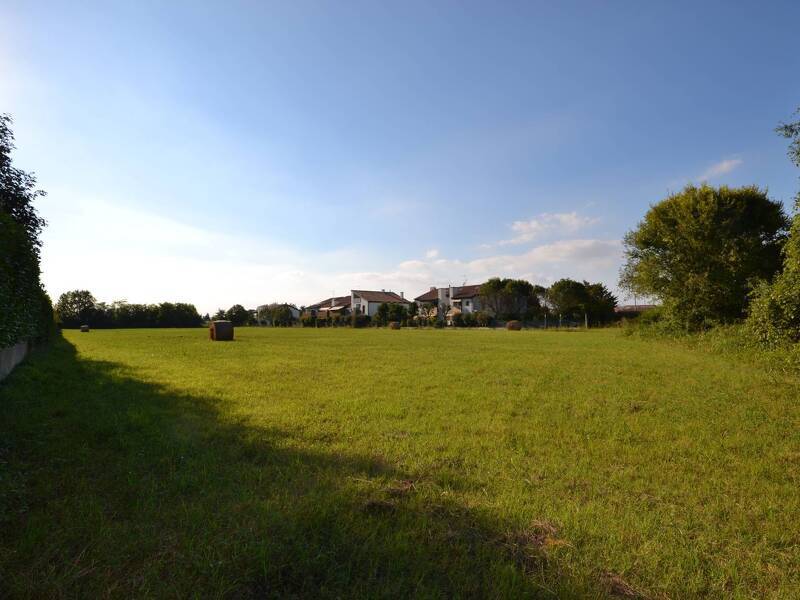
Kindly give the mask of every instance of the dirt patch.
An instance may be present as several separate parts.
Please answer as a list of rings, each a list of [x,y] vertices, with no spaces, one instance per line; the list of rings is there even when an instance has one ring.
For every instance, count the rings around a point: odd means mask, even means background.
[[[518,564],[527,570],[531,569],[545,561],[547,557],[547,551],[556,547],[570,545],[566,541],[560,538],[558,527],[552,523],[542,520],[534,520],[530,526],[522,530],[512,531],[507,534],[503,540],[502,544]]]
[[[601,579],[606,590],[611,596],[622,598],[629,598],[641,600],[648,600],[649,597],[626,582],[617,574],[610,572],[605,572],[601,575]]]
[[[387,488],[387,493],[393,497],[404,497],[416,490],[416,486],[413,480],[407,479],[409,480],[402,480],[394,482]]]

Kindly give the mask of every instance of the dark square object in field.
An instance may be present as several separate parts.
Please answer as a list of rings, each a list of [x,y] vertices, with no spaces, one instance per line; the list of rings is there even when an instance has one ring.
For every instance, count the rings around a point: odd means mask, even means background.
[[[232,341],[234,338],[234,328],[231,321],[223,320],[217,320],[211,322],[209,329],[210,333],[210,339],[213,341]]]
[[[506,328],[509,330],[518,331],[522,329],[522,323],[519,321],[515,320],[511,320],[506,323]]]
[[[88,325],[81,325],[80,327],[80,331],[83,332],[89,332],[90,330],[90,329]]]

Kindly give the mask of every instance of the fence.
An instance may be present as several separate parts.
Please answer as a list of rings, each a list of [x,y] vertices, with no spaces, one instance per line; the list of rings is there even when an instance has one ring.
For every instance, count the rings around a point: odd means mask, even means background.
[[[0,380],[4,379],[27,355],[29,350],[29,342],[21,342],[6,348],[0,349]]]

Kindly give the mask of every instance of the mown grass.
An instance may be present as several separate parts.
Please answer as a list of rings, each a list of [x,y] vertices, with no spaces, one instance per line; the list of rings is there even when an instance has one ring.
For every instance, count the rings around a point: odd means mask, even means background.
[[[790,374],[767,372],[742,359],[667,342],[622,337],[617,331],[562,332],[239,329],[234,343],[210,343],[204,330],[132,330],[73,332],[38,352],[0,386],[0,597],[611,597],[800,597],[800,385]]]

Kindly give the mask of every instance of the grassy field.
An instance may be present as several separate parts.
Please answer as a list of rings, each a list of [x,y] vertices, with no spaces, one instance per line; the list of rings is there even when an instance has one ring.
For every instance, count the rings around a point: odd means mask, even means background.
[[[0,386],[0,597],[522,597],[787,598],[800,596],[800,388],[788,375],[769,374],[737,358],[690,349],[676,343],[625,338],[616,331],[560,332],[239,329],[234,343],[209,343],[205,330],[134,330],[65,332],[64,339],[38,352]]]

